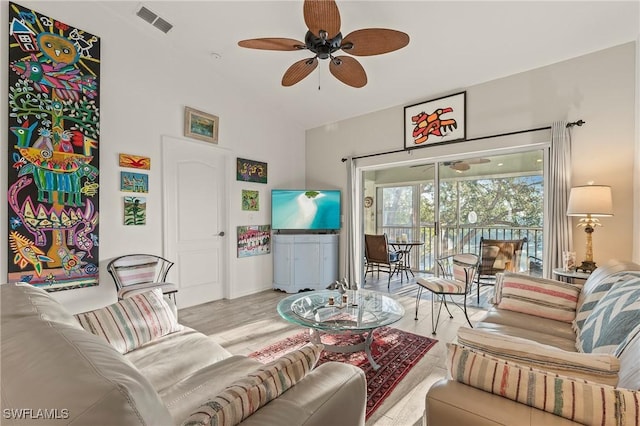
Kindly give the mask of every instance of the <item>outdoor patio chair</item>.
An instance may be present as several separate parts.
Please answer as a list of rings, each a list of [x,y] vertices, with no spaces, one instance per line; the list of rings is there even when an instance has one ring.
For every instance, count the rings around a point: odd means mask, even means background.
[[[401,272],[402,254],[394,251],[390,251],[387,236],[386,234],[378,235],[365,234],[365,257],[366,261],[365,280],[368,272],[373,273],[376,269],[379,279],[380,270],[389,274],[388,281],[388,290],[390,287],[390,281],[393,274]]]
[[[156,288],[160,288],[164,294],[171,298],[176,302],[177,285],[166,282],[166,277],[170,268],[172,267],[174,263],[162,257],[149,254],[132,254],[118,257],[109,262],[107,269],[114,281],[117,289],[117,295],[119,300]]]
[[[432,293],[431,298],[432,310],[431,308],[432,334],[436,334],[438,324],[442,307],[444,305],[448,313],[450,318],[454,318],[447,304],[446,296],[449,296],[450,302],[462,310],[470,327],[473,327],[469,319],[467,311],[467,296],[470,295],[479,260],[477,255],[469,253],[463,253],[444,257],[437,260],[440,276],[420,278],[417,279],[418,289],[416,299],[415,320],[418,320],[418,311],[422,293],[425,288]],[[463,296],[463,301],[461,305],[453,299],[453,296]],[[436,302],[440,304],[436,315]]]
[[[480,240],[479,254],[480,258],[478,269],[476,276],[477,290],[477,301],[480,302],[480,286],[495,286],[495,278],[497,273],[508,271],[519,271],[522,260],[523,247],[527,242],[527,238],[507,240],[487,239],[483,237]]]

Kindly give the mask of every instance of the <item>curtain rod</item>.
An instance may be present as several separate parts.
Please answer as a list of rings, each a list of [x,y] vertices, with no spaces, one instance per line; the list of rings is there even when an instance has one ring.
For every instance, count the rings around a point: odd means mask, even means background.
[[[545,130],[549,130],[553,127],[549,126],[545,126],[547,127],[542,127],[531,129],[516,131],[473,138],[465,139],[464,142],[507,136],[524,133],[540,131]],[[371,154],[367,154],[358,156],[354,156],[353,159],[359,159],[402,152],[409,151],[418,148],[412,148],[410,149],[405,148],[394,150]],[[586,122],[581,119],[574,122],[567,123],[566,127],[569,128],[576,126],[583,126]],[[341,161],[346,162],[348,158],[342,158]]]

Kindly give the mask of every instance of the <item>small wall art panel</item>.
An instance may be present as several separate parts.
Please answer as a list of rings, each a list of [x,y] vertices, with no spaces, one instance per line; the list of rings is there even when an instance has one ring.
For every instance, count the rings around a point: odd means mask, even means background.
[[[259,191],[247,190],[242,190],[242,210],[247,211],[259,211]]]
[[[241,158],[237,158],[237,174],[236,179],[239,181],[262,183],[267,184],[267,163],[251,160]]]
[[[271,225],[252,225],[250,226],[237,226],[237,254],[239,258],[268,254],[271,252]]]
[[[124,214],[124,225],[130,226],[133,225],[146,225],[146,197],[126,196],[123,198],[124,204],[123,208]]]
[[[121,171],[120,175],[121,177],[120,191],[131,192],[146,193],[149,191],[148,180],[148,174],[129,172]]]
[[[8,209],[9,233],[8,282],[23,281],[51,292],[98,285],[99,139],[99,123],[100,39],[93,34],[14,3],[8,3],[9,52],[8,71],[8,127],[7,132],[8,164]]]
[[[119,156],[119,166],[122,167],[139,169],[150,170],[151,164],[151,158],[142,156],[122,153]]]

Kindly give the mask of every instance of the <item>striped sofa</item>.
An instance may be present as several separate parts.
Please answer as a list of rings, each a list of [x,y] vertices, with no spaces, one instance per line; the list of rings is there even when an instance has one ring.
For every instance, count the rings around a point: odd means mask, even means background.
[[[429,426],[454,425],[640,425],[640,291],[640,264],[614,260],[594,271],[584,285],[575,285],[518,274],[506,273],[498,279],[494,305],[473,328],[461,327],[458,331],[457,341],[447,344],[447,362],[448,378],[435,383],[427,392],[424,421]]]

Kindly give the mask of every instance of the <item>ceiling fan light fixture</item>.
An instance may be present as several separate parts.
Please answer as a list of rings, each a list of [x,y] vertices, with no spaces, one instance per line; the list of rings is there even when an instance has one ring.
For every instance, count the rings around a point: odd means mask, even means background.
[[[307,29],[304,45],[291,39],[281,38],[267,38],[244,40],[237,43],[240,47],[268,50],[308,50],[315,54],[314,63],[307,60],[298,61],[286,71],[282,81],[283,86],[290,86],[299,82],[311,72],[310,65],[317,66],[317,59],[329,59],[329,70],[333,76],[343,83],[356,88],[364,87],[367,83],[366,73],[361,65],[356,59],[349,56],[334,57],[335,52],[341,50],[354,56],[369,56],[382,54],[403,48],[409,43],[409,36],[402,32],[394,30],[381,28],[368,28],[354,31],[343,37],[340,27],[341,23],[340,15],[336,2],[332,0],[305,0],[303,6],[303,15]]]

